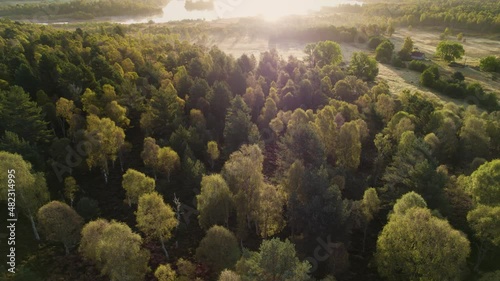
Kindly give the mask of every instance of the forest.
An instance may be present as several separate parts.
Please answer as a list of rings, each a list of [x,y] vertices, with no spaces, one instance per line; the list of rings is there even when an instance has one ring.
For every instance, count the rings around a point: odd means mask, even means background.
[[[0,214],[16,218],[15,273],[9,272],[7,234],[0,233],[1,279],[11,281],[127,281],[212,281],[459,280],[500,281],[500,94],[464,76],[460,69],[450,74],[438,64],[410,59],[415,45],[409,36],[399,49],[390,40],[395,28],[412,24],[414,28],[452,24],[459,31],[491,33],[500,25],[496,1],[476,1],[448,0],[429,6],[420,0],[395,5],[392,15],[384,15],[379,2],[340,8],[387,20],[355,26],[273,25],[264,31],[270,42],[294,40],[305,44],[303,60],[273,48],[259,54],[229,55],[216,45],[195,44],[191,39],[243,31],[254,35],[270,24],[246,19],[223,31],[196,21],[174,25],[93,23],[52,26],[0,19]],[[379,74],[383,67],[399,67],[419,75],[420,85],[447,98],[438,100],[414,90],[394,91]],[[446,31],[436,49],[437,60],[452,64],[464,57],[463,40],[452,41]],[[164,4],[161,0],[139,1],[108,1],[129,11],[149,13]],[[480,59],[478,73],[500,73],[498,53]],[[70,12],[84,11],[87,0],[56,4]],[[343,54],[341,44],[354,42],[369,50]],[[40,4],[0,7],[0,14],[13,8],[28,14]],[[110,16],[104,6],[94,5],[87,13],[92,16]],[[423,12],[418,21],[408,19]],[[460,20],[462,13],[471,23]],[[121,16],[120,8],[110,10]],[[15,189],[15,206],[11,193]]]

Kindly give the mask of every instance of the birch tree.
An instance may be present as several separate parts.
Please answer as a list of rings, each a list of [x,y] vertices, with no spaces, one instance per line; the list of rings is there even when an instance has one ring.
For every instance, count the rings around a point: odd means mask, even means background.
[[[151,193],[145,194],[139,198],[138,208],[136,213],[137,227],[150,238],[160,240],[162,247],[168,260],[169,257],[168,252],[165,245],[165,241],[169,240],[172,236],[172,232],[178,224],[178,220],[175,218],[175,214],[173,210],[169,205],[165,204],[162,196],[155,192]]]

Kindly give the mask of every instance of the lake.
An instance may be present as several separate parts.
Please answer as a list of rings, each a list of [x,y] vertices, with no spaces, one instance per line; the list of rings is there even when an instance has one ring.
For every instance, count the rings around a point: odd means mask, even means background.
[[[168,5],[163,8],[163,15],[149,17],[140,19],[123,21],[121,23],[127,24],[136,23],[143,23],[151,20],[157,23],[186,20],[205,20],[209,21],[218,19],[222,19],[244,17],[261,17],[266,20],[270,21],[274,21],[289,15],[301,15],[320,10],[323,7],[333,7],[342,4],[355,4],[362,5],[362,2],[357,1],[335,0],[214,0],[214,10],[187,10],[185,7],[185,0],[172,0]]]

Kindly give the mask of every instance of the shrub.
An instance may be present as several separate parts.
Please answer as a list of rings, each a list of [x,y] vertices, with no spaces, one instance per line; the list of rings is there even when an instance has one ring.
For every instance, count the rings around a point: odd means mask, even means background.
[[[422,73],[423,72],[428,68],[428,65],[420,61],[414,60],[412,60],[409,64],[408,68],[411,70],[417,71]]]
[[[388,40],[384,40],[376,49],[376,60],[382,63],[388,63],[390,62],[393,55],[394,48],[394,44]]]
[[[435,82],[440,80],[439,79],[439,71],[437,67],[433,66],[428,68],[421,74],[420,81],[420,83],[424,86],[434,88],[436,88]],[[440,87],[441,89],[446,86],[444,85],[439,85],[439,89]]]
[[[454,73],[453,72],[452,77],[453,79],[459,81],[464,81],[465,79],[464,75],[460,72],[458,71]]]
[[[488,56],[480,60],[480,69],[481,71],[490,72],[500,72],[500,58],[493,56]]]
[[[368,47],[371,49],[375,50],[383,41],[387,40],[387,39],[381,36],[373,36],[372,38],[371,36],[368,42]]]
[[[401,56],[396,55],[394,56],[393,57],[391,62],[393,66],[398,67],[405,68],[406,66],[405,64],[400,57]]]

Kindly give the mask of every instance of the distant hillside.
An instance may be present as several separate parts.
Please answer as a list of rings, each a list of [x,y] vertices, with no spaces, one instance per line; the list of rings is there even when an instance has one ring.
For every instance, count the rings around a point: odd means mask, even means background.
[[[137,1],[131,0],[54,0],[50,1],[44,0],[11,0],[0,3],[0,17],[4,17],[19,20],[45,21],[74,19],[75,20],[89,20],[97,18],[110,17],[128,17],[154,15],[162,13],[162,9],[170,0],[141,0]]]

